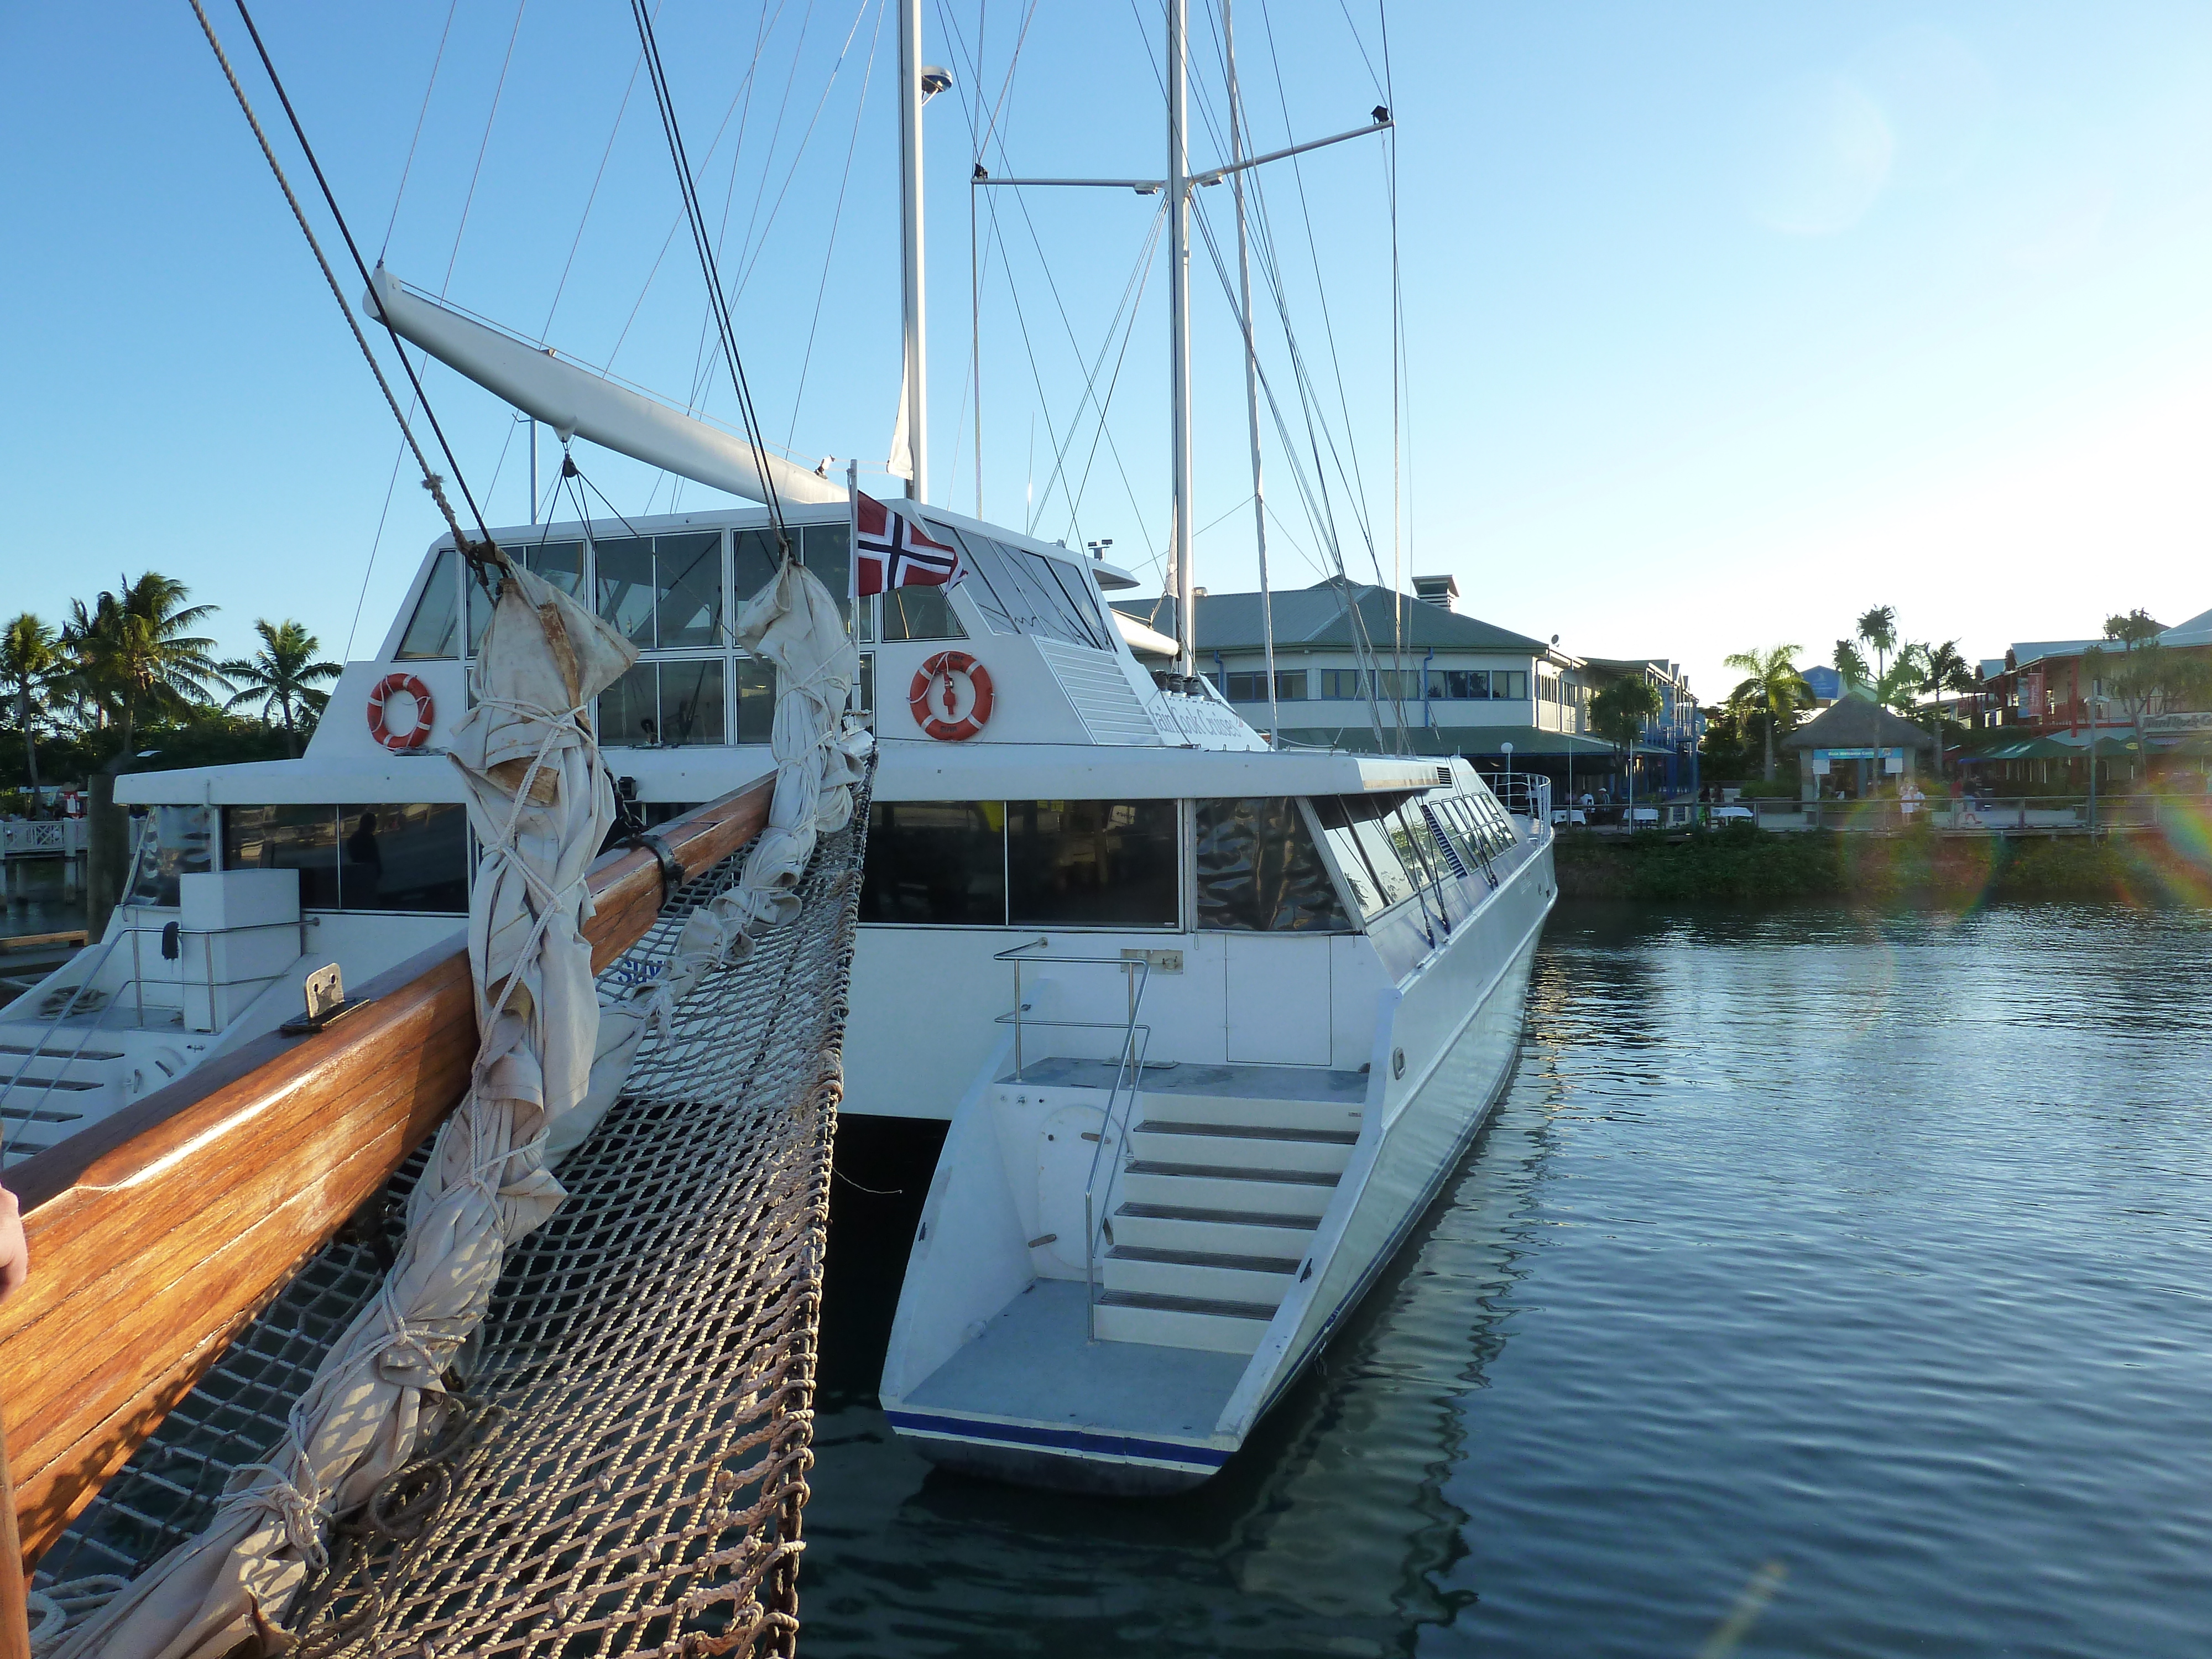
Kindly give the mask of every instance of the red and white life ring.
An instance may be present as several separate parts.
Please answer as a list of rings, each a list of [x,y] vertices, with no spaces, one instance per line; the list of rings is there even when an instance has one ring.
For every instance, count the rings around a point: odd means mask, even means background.
[[[915,674],[910,686],[909,708],[915,720],[927,735],[940,741],[963,741],[978,735],[991,718],[995,697],[988,670],[965,652],[946,651],[930,656]],[[964,698],[960,689],[963,681],[967,689]]]
[[[396,672],[383,678],[370,692],[367,708],[368,726],[374,738],[391,750],[404,751],[418,749],[428,741],[434,714],[434,704],[429,690],[416,675]],[[415,701],[415,715],[412,728],[397,732],[387,724],[386,713],[388,698],[403,691]]]

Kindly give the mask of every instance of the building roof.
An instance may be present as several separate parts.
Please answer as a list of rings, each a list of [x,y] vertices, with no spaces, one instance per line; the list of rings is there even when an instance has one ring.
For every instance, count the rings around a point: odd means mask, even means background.
[[[1344,595],[1347,585],[1363,621],[1369,646],[1387,652],[1394,638],[1391,592],[1373,584],[1345,584],[1331,580],[1309,587],[1273,592],[1273,617],[1276,647],[1353,648],[1354,640]],[[1540,655],[1554,653],[1545,642],[1409,596],[1398,596],[1405,646],[1410,649],[1489,650]],[[1264,643],[1261,594],[1255,592],[1200,594],[1196,602],[1197,653],[1260,650]],[[1167,633],[1173,631],[1174,600],[1165,595],[1156,600],[1116,600],[1115,608]]]
[[[1927,730],[1862,696],[1846,696],[1784,739],[1782,747],[1793,750],[1863,747],[1907,747],[1931,752],[1936,744]]]

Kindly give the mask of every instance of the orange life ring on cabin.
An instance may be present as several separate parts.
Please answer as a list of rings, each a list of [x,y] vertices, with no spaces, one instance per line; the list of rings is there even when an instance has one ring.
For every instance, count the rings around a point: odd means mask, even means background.
[[[429,689],[416,675],[396,672],[383,678],[370,692],[367,708],[368,728],[374,739],[390,750],[402,752],[421,748],[429,738],[434,708]],[[415,722],[410,729],[402,733],[392,731],[386,720],[386,701],[394,694],[404,691],[414,699],[416,705]]]
[[[928,737],[943,741],[963,741],[978,735],[991,718],[994,702],[994,687],[988,671],[971,655],[957,650],[931,655],[915,673],[909,691],[909,708],[916,723]],[[956,681],[964,678],[970,690],[963,713]]]

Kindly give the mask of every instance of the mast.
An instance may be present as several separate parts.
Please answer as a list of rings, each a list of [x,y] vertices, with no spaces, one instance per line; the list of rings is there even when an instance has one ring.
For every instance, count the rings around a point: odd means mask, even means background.
[[[1256,343],[1254,329],[1243,162],[1241,98],[1234,49],[1232,0],[1220,0],[1228,94],[1233,190],[1239,268],[1240,306],[1245,353],[1245,374],[1259,578],[1262,599],[1263,653],[1270,720],[1270,744],[1279,747],[1280,717],[1278,696],[1267,541],[1256,368]]]
[[[1194,605],[1191,527],[1192,471],[1189,399],[1188,224],[1190,179],[1188,173],[1186,83],[1188,46],[1186,0],[1167,0],[1167,54],[1168,151],[1166,187],[1169,191],[1172,529],[1170,566],[1176,592],[1176,606],[1181,672],[1187,677],[1195,673]]]
[[[925,321],[923,285],[923,230],[921,109],[925,98],[921,50],[921,0],[899,0],[900,129],[901,147],[903,349],[901,422],[906,435],[906,459],[912,468],[906,491],[908,500],[922,501],[927,472]]]

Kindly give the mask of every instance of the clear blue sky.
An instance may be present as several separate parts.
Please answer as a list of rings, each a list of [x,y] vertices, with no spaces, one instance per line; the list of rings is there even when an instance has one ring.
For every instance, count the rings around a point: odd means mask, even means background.
[[[2011,639],[2073,635],[2137,604],[2172,623],[2212,604],[2212,9],[2199,3],[1899,5],[1394,4],[1388,12],[1408,367],[1402,449],[1404,572],[1453,571],[1470,611],[1588,653],[1676,656],[1707,696],[1724,692],[1726,651],[1794,640],[1819,660],[1866,605],[1896,605],[1907,633],[1992,654]],[[300,617],[336,653],[371,651],[437,519],[395,456],[396,434],[183,1],[89,9],[17,6],[0,15],[0,313],[8,318],[0,605],[59,616],[69,599],[149,566],[184,578],[240,649],[256,617]],[[726,416],[731,399],[702,343],[702,294],[637,56],[627,7],[600,1],[470,0],[448,9],[441,0],[341,9],[264,1],[258,19],[364,247],[412,281],[568,352]],[[726,229],[740,342],[770,435],[808,456],[884,456],[898,386],[891,25],[872,0],[663,1],[658,25],[710,213]],[[1109,326],[1144,248],[1155,206],[1129,193],[1000,192],[983,295],[984,512],[1053,536],[1115,538],[1117,557],[1145,569],[1165,538],[1164,294],[1156,253],[1126,352]],[[1157,7],[1040,3],[930,0],[927,50],[960,84],[928,110],[934,497],[975,507],[969,319],[972,122],[995,119],[992,169],[1148,174],[1161,166]],[[1365,138],[1268,174],[1266,201],[1299,344],[1345,465],[1332,481],[1337,538],[1355,574],[1391,568],[1390,241],[1382,143]],[[1239,54],[1261,144],[1353,127],[1384,94],[1383,40],[1370,0],[1240,0]],[[1253,585],[1249,477],[1234,325],[1203,244],[1194,255],[1200,581],[1219,590]],[[522,445],[491,398],[434,368],[430,394],[496,525],[527,518]],[[1279,582],[1316,580],[1320,542],[1269,431]],[[647,471],[580,447],[580,462],[625,512],[665,509],[672,489]],[[1221,84],[1212,9],[1196,0],[1199,157],[1215,155]],[[1107,443],[1076,413],[1093,362],[1115,385]],[[1295,405],[1284,338],[1261,307],[1270,374]],[[228,0],[209,9],[242,69],[250,46]],[[1229,202],[1220,188],[1201,199],[1225,237]]]

